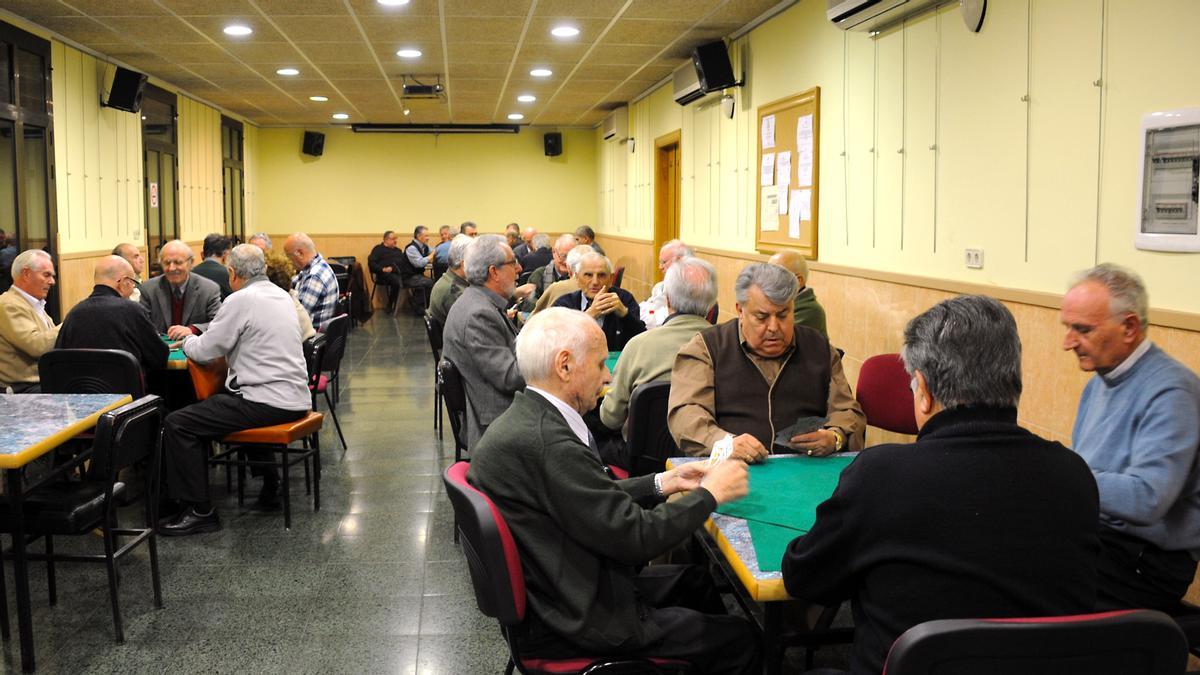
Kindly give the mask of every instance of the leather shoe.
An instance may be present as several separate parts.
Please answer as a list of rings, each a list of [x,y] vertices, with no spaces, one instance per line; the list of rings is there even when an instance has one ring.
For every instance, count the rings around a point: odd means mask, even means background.
[[[265,480],[261,489],[255,501],[254,506],[256,510],[269,511],[280,509],[280,502],[278,496],[278,479],[273,481]]]
[[[166,536],[183,536],[208,532],[214,532],[221,529],[220,519],[215,509],[206,515],[198,515],[194,508],[187,508],[173,521],[158,528],[159,534]]]

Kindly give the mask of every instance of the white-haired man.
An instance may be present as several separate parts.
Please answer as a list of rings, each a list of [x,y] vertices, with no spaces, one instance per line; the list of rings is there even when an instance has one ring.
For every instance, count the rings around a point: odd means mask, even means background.
[[[644,301],[640,303],[640,315],[648,331],[664,324],[669,312],[667,306],[665,295],[665,276],[670,269],[674,262],[684,257],[694,256],[693,250],[677,238],[663,244],[658,254],[658,268],[664,275],[664,280],[657,283],[652,287],[650,296]]]
[[[208,279],[191,273],[194,257],[191,247],[181,240],[173,240],[166,243],[159,251],[159,259],[164,273],[143,283],[140,302],[147,311],[157,331],[175,340],[202,332],[218,311],[221,303],[220,286]]]
[[[568,256],[577,245],[574,236],[569,234],[562,234],[554,243],[550,251],[550,260],[541,267],[533,268],[527,282],[533,285],[533,290],[526,300],[523,309],[529,311],[536,309],[537,303],[551,286],[557,282],[571,279],[571,271],[567,261]]]
[[[188,358],[203,364],[224,356],[228,363],[227,391],[171,413],[165,418],[163,435],[165,494],[183,507],[171,522],[159,527],[159,532],[172,537],[218,530],[222,526],[208,494],[207,442],[239,430],[285,423],[299,419],[310,410],[311,400],[307,384],[307,367],[303,353],[300,323],[290,294],[269,281],[262,249],[247,243],[234,248],[230,256],[230,283],[233,291],[203,335],[185,337],[181,347]],[[264,486],[257,502],[264,507],[274,507],[279,477],[273,469],[264,472]]]
[[[686,566],[654,565],[635,573],[636,568],[684,543],[720,504],[741,498],[749,488],[745,464],[730,460],[710,469],[700,461],[665,472],[617,481],[610,479],[592,445],[582,415],[593,407],[608,379],[606,338],[594,319],[577,310],[553,307],[531,319],[517,339],[517,359],[528,386],[492,424],[474,449],[467,479],[492,499],[520,544],[529,610],[522,628],[523,657],[560,657],[583,652],[600,656],[656,656],[686,659],[704,673],[752,673],[758,652],[746,619],[727,615],[703,570]]]
[[[306,233],[297,233],[288,237],[284,245],[285,253],[298,270],[291,282],[300,302],[309,313],[314,327],[320,332],[334,318],[339,291],[335,273],[318,251],[312,239]]]
[[[469,285],[465,276],[464,265],[467,249],[475,239],[466,234],[458,234],[452,239],[448,257],[449,267],[446,273],[440,277],[431,290],[430,297],[429,316],[442,326],[446,324],[450,309]]]
[[[645,331],[645,326],[640,317],[640,309],[636,300],[629,292],[623,289],[610,287],[612,272],[611,261],[598,253],[593,252],[582,255],[573,271],[579,290],[566,294],[555,301],[554,306],[566,307],[584,311],[599,323],[605,334],[610,351],[622,351],[629,339]]]
[[[31,249],[21,253],[14,258],[11,268],[13,285],[0,296],[0,392],[7,388],[16,393],[36,393],[40,391],[40,381],[38,371],[38,359],[54,346],[59,330],[45,310],[46,299],[52,286],[56,283],[54,266],[50,255],[39,249]]]

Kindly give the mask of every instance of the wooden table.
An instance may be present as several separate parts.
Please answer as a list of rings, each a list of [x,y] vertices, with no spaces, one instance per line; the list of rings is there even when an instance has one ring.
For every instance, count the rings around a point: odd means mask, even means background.
[[[121,394],[26,394],[10,395],[0,394],[0,418],[5,421],[0,427],[0,470],[4,471],[8,498],[15,527],[12,537],[13,562],[18,612],[18,625],[23,670],[32,671],[35,666],[27,563],[25,553],[25,535],[23,525],[24,467],[80,433],[93,428],[103,413],[131,402],[132,396]],[[6,636],[8,632],[7,613],[3,612],[0,623]]]

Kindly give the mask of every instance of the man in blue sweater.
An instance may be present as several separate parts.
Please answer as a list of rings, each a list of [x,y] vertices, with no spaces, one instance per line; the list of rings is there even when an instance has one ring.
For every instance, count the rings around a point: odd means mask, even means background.
[[[1079,275],[1062,302],[1061,319],[1067,331],[1062,348],[1076,352],[1082,370],[1096,373],[1082,393],[1073,432],[1073,448],[1087,461],[1098,483],[1101,513],[1098,609],[1139,607],[1169,610],[1177,606],[1194,577],[1200,548],[1200,464],[1196,463],[1200,442],[1200,378],[1146,339],[1148,296],[1139,276],[1113,264],[1101,264]]]

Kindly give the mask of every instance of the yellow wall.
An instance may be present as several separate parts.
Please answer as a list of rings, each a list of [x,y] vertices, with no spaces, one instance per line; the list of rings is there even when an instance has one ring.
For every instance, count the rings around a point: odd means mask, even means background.
[[[180,95],[178,99],[177,139],[178,155],[178,190],[180,229],[180,238],[186,241],[202,240],[207,234],[224,231],[222,164],[220,124],[221,113],[215,109]]]
[[[1137,251],[1132,245],[1137,197],[1138,125],[1144,112],[1200,104],[1200,60],[1195,58],[1194,26],[1200,25],[1200,4],[1191,0],[1116,1],[1094,0],[1037,0],[990,3],[981,34],[966,31],[955,3],[875,37],[837,29],[824,18],[825,2],[804,0],[737,41],[729,48],[736,67],[745,60],[748,85],[734,92],[738,112],[728,121],[715,106],[679,106],[671,100],[670,84],[630,107],[630,125],[637,151],[601,141],[597,157],[602,233],[651,239],[653,138],[677,128],[682,130],[681,237],[696,245],[747,252],[754,250],[757,107],[817,85],[821,88],[819,254],[821,262],[1017,289],[1061,292],[1071,272],[1105,260],[1129,265],[1146,277],[1154,307],[1200,313],[1200,298],[1191,291],[1190,274],[1200,260],[1190,255]],[[965,269],[964,248],[984,248],[985,268]]]
[[[596,222],[597,213],[595,144],[592,130],[564,129],[564,153],[558,157],[545,157],[541,129],[522,129],[519,134],[448,135],[357,133],[342,129],[327,130],[323,157],[310,157],[301,153],[303,129],[263,128],[257,134],[255,203],[258,221],[247,219],[252,228],[269,232],[372,233],[390,229],[406,232],[416,225],[438,226],[472,220],[490,232],[512,221],[550,231],[561,231]]]

